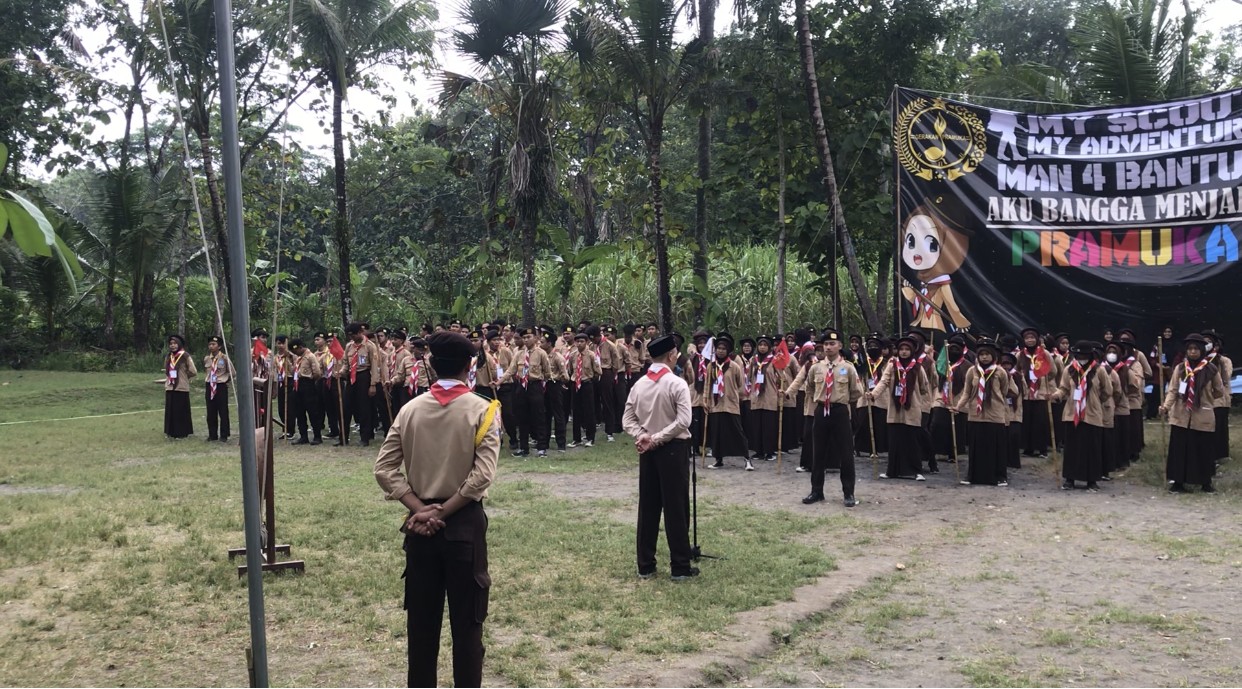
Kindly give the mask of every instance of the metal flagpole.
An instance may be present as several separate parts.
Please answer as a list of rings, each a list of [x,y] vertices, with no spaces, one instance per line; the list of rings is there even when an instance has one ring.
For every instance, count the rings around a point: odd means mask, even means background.
[[[223,173],[226,188],[227,224],[229,249],[230,285],[233,298],[231,305],[234,352],[250,352],[250,334],[249,301],[247,289],[246,249],[243,226],[240,159],[231,0],[213,0],[220,81]],[[256,427],[252,379],[241,375],[238,379],[238,397],[241,461],[251,641],[252,686],[263,687],[269,686],[263,589],[263,557],[261,541],[255,434],[250,430]]]

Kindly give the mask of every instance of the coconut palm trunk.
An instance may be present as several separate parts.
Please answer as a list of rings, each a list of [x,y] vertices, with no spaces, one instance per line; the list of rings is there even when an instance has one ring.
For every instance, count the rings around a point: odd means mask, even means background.
[[[345,327],[353,320],[352,287],[350,249],[350,230],[347,213],[346,170],[343,136],[343,108],[344,94],[341,87],[334,83],[333,94],[333,124],[334,188],[336,209],[334,231],[338,255],[338,280],[342,322]]]
[[[844,254],[848,273],[869,331],[877,331],[881,325],[871,301],[841,205],[832,156],[822,110],[816,73],[814,51],[810,34],[810,23],[806,0],[795,0],[795,11],[797,26],[797,38],[800,51],[804,85],[809,108],[814,139],[829,205],[832,209],[832,220],[835,238]],[[843,325],[838,321],[833,327],[839,328]],[[839,300],[839,294],[834,294],[834,300]],[[831,267],[835,274],[836,266]],[[833,308],[839,314],[839,309]]]

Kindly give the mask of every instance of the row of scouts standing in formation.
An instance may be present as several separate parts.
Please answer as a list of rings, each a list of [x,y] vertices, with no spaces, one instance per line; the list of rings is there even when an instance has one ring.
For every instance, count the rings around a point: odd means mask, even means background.
[[[1150,353],[1138,348],[1132,330],[1107,331],[1101,343],[1028,329],[993,340],[958,332],[935,349],[918,329],[901,336],[850,336],[829,329],[734,340],[729,333],[694,332],[687,344],[676,334],[680,354],[675,372],[689,384],[693,400],[691,452],[711,455],[713,469],[736,457],[747,471],[782,452],[800,451],[797,471],[813,474],[809,503],[823,499],[823,472],[839,470],[846,504],[853,502],[854,454],[887,455],[883,478],[923,479],[940,471],[940,463],[968,459],[964,483],[1004,486],[1023,455],[1046,457],[1054,445],[1063,451],[1063,487],[1093,490],[1138,459],[1144,445],[1143,414],[1169,416],[1168,478],[1172,491],[1194,484],[1210,492],[1217,462],[1228,455],[1229,382],[1233,371],[1218,334],[1209,329],[1176,341],[1167,329]],[[309,346],[302,339],[276,335],[269,351],[267,331],[256,329],[250,369],[260,410],[272,407],[293,444],[319,444],[325,437],[344,445],[355,429],[364,446],[389,427],[398,410],[436,381],[424,337],[441,330],[465,335],[477,350],[470,362],[468,387],[502,403],[503,427],[513,456],[593,446],[599,426],[609,442],[620,431],[627,392],[649,364],[648,344],[657,334],[656,325],[615,327],[582,321],[575,327],[517,327],[499,320],[470,329],[457,322],[424,328],[418,335],[355,322],[346,328],[344,346],[330,330],[315,333]],[[166,360],[166,434],[175,438],[192,434],[188,380],[200,374],[181,337],[173,335]],[[229,438],[228,385],[237,373],[214,336],[202,361],[209,442]],[[1160,389],[1144,404],[1144,386]],[[273,402],[262,396],[270,379]]]

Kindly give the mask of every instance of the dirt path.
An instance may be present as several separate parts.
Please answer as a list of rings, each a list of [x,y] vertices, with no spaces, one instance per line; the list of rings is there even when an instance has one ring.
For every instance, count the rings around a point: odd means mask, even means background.
[[[925,482],[872,480],[869,460],[859,458],[857,495],[864,504],[848,512],[860,525],[806,537],[837,557],[840,569],[795,592],[793,600],[740,614],[707,651],[655,666],[621,663],[604,675],[608,684],[944,686],[979,685],[1236,685],[1242,682],[1242,587],[1242,537],[1236,527],[1237,499],[1231,496],[1167,495],[1149,486],[1123,480],[1105,484],[1101,493],[1059,491],[1045,461],[1012,473],[1009,488],[957,486],[951,464]],[[799,502],[810,486],[807,474],[794,473],[796,454],[779,475],[771,462],[745,473],[737,462],[722,471],[699,470],[700,509],[713,509],[724,503],[804,514],[843,514],[836,474],[827,477],[830,501],[806,508]],[[633,500],[635,483],[614,473],[524,476],[573,498]],[[712,586],[711,562],[698,585]]]

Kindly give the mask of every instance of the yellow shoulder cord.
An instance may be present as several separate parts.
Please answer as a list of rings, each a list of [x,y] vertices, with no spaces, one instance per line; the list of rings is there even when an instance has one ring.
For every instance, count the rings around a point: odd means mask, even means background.
[[[500,407],[500,402],[497,400],[492,400],[489,405],[483,418],[483,421],[476,432],[474,440],[474,445],[476,448],[480,446],[482,442],[494,421],[497,413]]]

